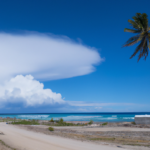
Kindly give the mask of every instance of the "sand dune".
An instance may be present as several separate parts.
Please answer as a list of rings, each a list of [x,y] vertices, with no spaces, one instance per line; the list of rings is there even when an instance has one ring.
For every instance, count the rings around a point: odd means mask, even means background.
[[[79,141],[65,138],[55,136],[47,135],[40,133],[33,132],[18,128],[17,127],[12,125],[8,125],[4,123],[0,123],[0,131],[4,133],[6,135],[0,135],[0,139],[7,143],[9,145],[20,150],[61,150],[111,150],[120,150],[120,148],[116,146],[110,146],[100,145],[92,143]]]

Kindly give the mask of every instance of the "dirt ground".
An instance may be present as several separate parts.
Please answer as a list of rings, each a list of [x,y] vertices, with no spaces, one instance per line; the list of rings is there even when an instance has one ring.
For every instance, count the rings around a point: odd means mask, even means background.
[[[133,125],[128,123],[119,125],[115,124],[109,124],[105,126],[64,126],[53,126],[54,131],[48,131],[49,125],[8,125],[5,123],[0,123],[0,131],[5,134],[0,136],[0,140],[2,140],[0,143],[0,150],[16,150],[11,147],[15,147],[18,150],[41,150],[41,148],[45,150],[53,148],[54,149],[67,150],[78,149],[82,148],[91,150],[90,146],[91,147],[97,149],[106,149],[106,150],[110,149],[119,150],[120,148],[128,150],[150,150],[150,127],[148,126]]]
[[[131,150],[132,149],[144,150],[146,148],[150,149],[150,128],[145,128],[117,127],[93,127],[94,128],[86,127],[54,127],[54,131],[52,132],[51,133],[48,129],[48,126],[18,126],[20,127],[29,130],[42,133],[51,135],[55,135],[67,138],[76,139],[76,140],[92,142],[100,144],[107,144],[105,145],[112,143],[110,144],[118,145],[118,147],[131,146]]]
[[[4,133],[2,134],[0,134],[0,140],[4,141],[6,144],[14,148],[16,148],[16,150],[59,150],[94,150],[92,149],[97,150],[101,149],[104,150],[120,150],[120,148],[123,148],[118,145],[106,144],[98,144],[96,143],[79,140],[76,140],[71,138],[67,138],[63,136],[57,136],[50,133],[53,133],[51,132],[46,128],[40,128],[36,126],[22,126],[22,128],[19,124],[18,126],[4,123],[0,123],[0,132]],[[131,150],[131,148],[124,147],[123,149],[126,150]],[[142,149],[143,150],[149,150],[147,149]],[[136,150],[140,150],[140,149],[136,149]],[[56,131],[53,132],[54,134]]]
[[[0,150],[14,150],[16,149],[12,148],[4,143],[4,142],[0,140]]]

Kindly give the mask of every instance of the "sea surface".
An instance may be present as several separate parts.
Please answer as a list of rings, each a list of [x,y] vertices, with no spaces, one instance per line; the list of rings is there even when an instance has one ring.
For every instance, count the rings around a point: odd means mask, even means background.
[[[0,117],[4,117],[2,118],[9,117],[14,118],[14,117],[22,119],[28,119],[45,120],[50,120],[52,117],[55,120],[62,118],[65,120],[63,121],[88,121],[92,120],[96,122],[129,122],[134,121],[135,114],[136,115],[150,115],[150,112],[134,112],[130,113],[43,113],[21,114],[0,114]]]

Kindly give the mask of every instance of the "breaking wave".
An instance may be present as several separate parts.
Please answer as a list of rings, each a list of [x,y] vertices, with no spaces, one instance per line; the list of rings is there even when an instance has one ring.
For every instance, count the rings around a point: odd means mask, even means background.
[[[18,115],[18,118],[25,119],[43,119],[47,120],[48,119],[50,115]]]
[[[65,116],[67,117],[62,117],[64,120],[69,121],[78,121],[91,120],[93,119],[93,121],[96,117],[97,120],[99,117],[103,117],[101,116]]]
[[[46,120],[50,120],[52,118],[55,120],[57,120],[61,118],[63,118],[65,122],[66,121],[88,121],[92,120],[96,122],[125,122],[123,121],[127,122],[134,121],[134,116],[136,115],[132,115],[126,114],[128,115],[122,114],[124,115],[120,114],[115,115],[111,114],[107,115],[103,114],[81,114],[83,113],[79,114],[73,114],[69,113],[67,114],[60,113],[56,114],[26,114],[10,115],[0,115],[0,117],[9,117],[14,118],[14,117],[22,119],[29,119]]]

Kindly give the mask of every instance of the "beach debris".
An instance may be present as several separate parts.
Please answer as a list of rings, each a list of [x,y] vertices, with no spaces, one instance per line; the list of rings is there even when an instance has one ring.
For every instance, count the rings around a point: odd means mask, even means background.
[[[118,146],[116,147],[123,148],[122,146]]]

